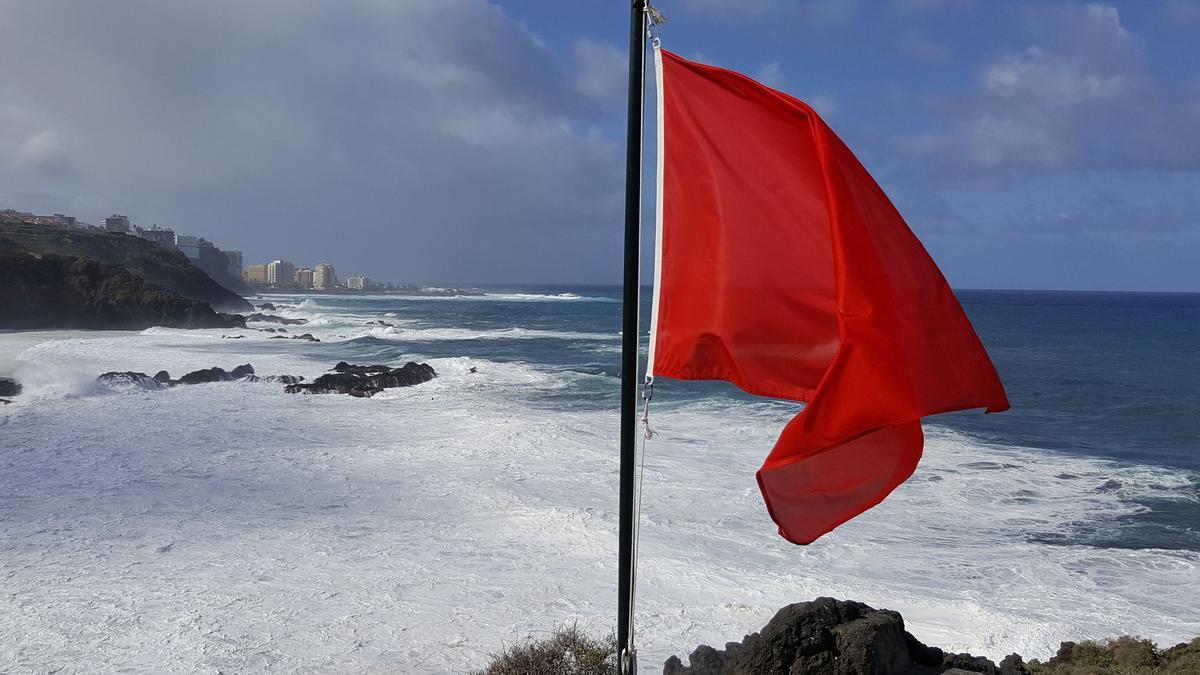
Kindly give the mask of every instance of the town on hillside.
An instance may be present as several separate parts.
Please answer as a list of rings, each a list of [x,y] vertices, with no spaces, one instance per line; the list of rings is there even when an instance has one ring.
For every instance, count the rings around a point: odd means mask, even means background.
[[[4,208],[0,213],[0,222],[20,223],[81,230],[99,230],[138,237],[169,249],[176,249],[216,281],[233,290],[253,293],[321,292],[394,292],[410,294],[464,294],[463,290],[430,288],[374,282],[364,275],[355,274],[339,280],[334,264],[322,263],[311,266],[298,266],[290,261],[279,259],[260,264],[244,265],[242,250],[223,250],[203,237],[187,234],[157,225],[145,228],[132,224],[126,215],[114,214],[104,218],[102,225],[93,225],[66,214],[40,215]]]

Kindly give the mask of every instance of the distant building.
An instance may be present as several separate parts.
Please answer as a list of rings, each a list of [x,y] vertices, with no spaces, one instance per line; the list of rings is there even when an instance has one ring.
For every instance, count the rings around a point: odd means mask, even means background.
[[[148,240],[165,247],[171,247],[175,246],[175,233],[173,230],[160,228],[157,224],[148,229],[137,228],[137,233],[139,237]]]
[[[278,285],[282,286],[295,284],[295,267],[292,262],[279,260],[275,260],[267,264],[267,283],[271,285]]]
[[[130,233],[130,224],[128,218],[123,215],[113,214],[105,219],[105,230],[111,232]]]
[[[57,219],[62,226],[72,228],[77,228],[79,224],[75,216],[68,216],[60,213],[56,213],[52,216]]]
[[[295,283],[298,288],[303,289],[312,289],[314,286],[314,270],[307,268],[298,268],[295,273]]]
[[[328,290],[337,287],[337,279],[335,269],[332,264],[322,263],[315,266],[313,273],[313,288],[321,290]]]
[[[226,263],[227,275],[234,279],[242,279],[243,262],[242,251],[223,251],[226,258]]]
[[[267,270],[267,265],[257,264],[245,268],[241,275],[242,280],[249,284],[267,284],[268,273]]]
[[[174,234],[174,246],[184,253],[184,255],[194,262],[199,262],[201,255],[200,251],[202,239],[190,235]]]
[[[349,289],[363,290],[369,288],[371,284],[369,279],[363,275],[352,275],[347,278],[347,285]]]

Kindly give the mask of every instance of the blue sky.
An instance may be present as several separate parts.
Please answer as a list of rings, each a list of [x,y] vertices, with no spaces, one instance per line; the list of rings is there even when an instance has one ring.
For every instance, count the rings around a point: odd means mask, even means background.
[[[626,16],[625,2],[320,0],[168,3],[115,0],[102,7],[64,0],[16,1],[0,10],[0,207],[69,212],[94,222],[113,211],[207,236],[223,247],[244,249],[248,262],[283,257],[398,281],[600,283],[619,281]],[[956,287],[1166,290],[1200,289],[1200,1],[991,3],[980,0],[664,0],[664,46],[683,55],[745,72],[811,102],[873,172]]]

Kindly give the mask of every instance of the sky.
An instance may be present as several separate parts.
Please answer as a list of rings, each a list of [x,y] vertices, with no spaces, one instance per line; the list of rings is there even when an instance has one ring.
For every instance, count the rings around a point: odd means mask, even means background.
[[[243,250],[247,264],[281,258],[302,264],[334,263],[340,276],[361,272],[375,279],[417,283],[620,283],[628,3],[623,1],[351,0],[0,0],[0,208],[70,214],[95,224],[111,213],[205,237],[223,248]],[[661,0],[663,45],[684,56],[744,72],[811,103],[878,179],[955,287],[1200,291],[1200,40],[1200,0],[1075,3],[960,0]]]

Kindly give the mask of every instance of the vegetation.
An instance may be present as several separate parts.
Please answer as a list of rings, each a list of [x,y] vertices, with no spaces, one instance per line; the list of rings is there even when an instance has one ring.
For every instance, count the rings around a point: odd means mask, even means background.
[[[1056,655],[1044,664],[1034,660],[1026,666],[1031,675],[1192,675],[1200,673],[1200,637],[1164,650],[1158,649],[1151,641],[1129,636],[1124,636],[1104,642],[1087,641],[1079,643],[1064,642]]]
[[[102,329],[141,329],[156,325],[185,328],[244,327],[246,322],[241,316],[216,313],[207,302],[195,300],[157,286],[119,266],[79,257],[48,254],[37,256],[26,253],[4,254],[0,255],[0,296],[5,299],[0,305],[0,327],[13,329],[58,328]]]
[[[559,628],[546,637],[539,639],[530,638],[506,649],[498,654],[492,654],[490,664],[475,675],[616,675],[616,641],[614,636],[604,639],[598,639],[582,633],[575,624]]]
[[[18,223],[0,222],[0,251],[7,253],[28,253],[40,256],[50,254],[85,258],[120,267],[160,288],[192,300],[201,301],[223,311],[248,311],[253,308],[243,298],[219,284],[176,249],[167,248],[129,234]]]

